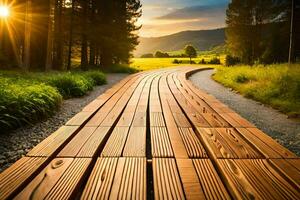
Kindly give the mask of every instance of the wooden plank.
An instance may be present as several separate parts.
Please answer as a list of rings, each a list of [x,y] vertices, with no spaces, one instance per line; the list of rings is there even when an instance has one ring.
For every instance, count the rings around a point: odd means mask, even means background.
[[[183,128],[191,128],[191,125],[184,114],[182,113],[174,113],[173,111],[173,116],[178,127]]]
[[[120,157],[122,154],[123,149],[126,141],[129,129],[129,127],[115,127],[104,148],[101,154],[101,157]]]
[[[207,156],[207,155],[200,141],[193,130],[194,129],[188,128],[179,128],[181,137],[182,137],[184,144],[187,150],[188,154],[190,158],[206,158]]]
[[[131,127],[130,131],[129,132],[128,139],[127,139],[123,154],[124,157],[146,157],[146,127]]]
[[[48,137],[31,150],[27,155],[28,156],[48,156],[48,157],[57,153],[69,140],[70,139],[74,136],[79,128],[78,126],[62,126],[62,127],[57,130],[57,131],[53,133]]]
[[[44,199],[57,182],[62,175],[70,166],[74,159],[72,158],[58,158],[60,159],[56,159],[52,160],[50,164],[32,181],[21,191],[15,198],[16,200],[33,199]]]
[[[99,199],[99,200],[103,199],[109,199],[110,192],[115,174],[116,169],[118,160],[117,158],[98,158],[86,185],[82,194],[81,198],[82,200]]]
[[[84,144],[77,155],[75,156],[78,157],[82,157],[91,158],[95,156],[96,156],[99,151],[99,149],[103,147],[106,140],[109,136],[110,127],[98,127],[92,134],[89,138]]]
[[[170,92],[170,91],[166,82],[166,76],[164,76],[160,79],[159,90],[160,88],[161,102],[165,121],[169,135],[171,144],[174,152],[174,156],[177,158],[188,158],[188,156],[187,152],[176,123],[172,113],[176,111],[171,107],[173,105],[172,104],[177,107],[178,107],[178,105]]]
[[[237,128],[237,131],[244,137],[254,146],[263,154],[265,158],[283,158],[286,156],[280,152],[277,152],[275,148],[274,150],[273,147],[272,143],[269,142],[264,140],[264,137],[258,137],[258,135],[256,135],[250,132],[248,129],[244,128]],[[273,144],[275,142],[274,140]]]
[[[176,164],[175,159],[167,158],[154,158],[153,161],[153,167],[154,189],[155,200],[164,199],[185,199],[184,193],[179,176],[179,173],[178,173]]]
[[[81,149],[82,147],[85,143],[91,136],[95,131],[96,129],[96,127],[85,127],[80,130],[80,131],[64,148],[60,151],[57,157],[76,157],[76,156]]]
[[[182,182],[185,195],[186,199],[196,199],[194,200],[201,199],[205,199],[204,191],[203,191],[198,178],[197,175],[196,171],[193,164],[193,161],[189,159],[176,159],[177,164],[179,173],[180,175],[181,182]]]
[[[81,112],[77,114],[71,119],[66,123],[66,126],[81,126],[86,122],[90,119],[89,118],[93,115],[93,112]]]
[[[217,162],[223,175],[226,179],[227,186],[230,190],[236,199],[300,199],[300,192],[294,186],[290,184],[276,171],[268,164],[267,160],[257,159],[241,159],[237,160],[225,159],[219,159]]]
[[[111,190],[110,199],[125,199],[132,200],[130,199],[141,200],[146,200],[147,189],[146,187],[147,183],[146,178],[146,158],[119,158],[116,174]]]
[[[134,119],[132,125],[132,126],[137,127],[146,127],[147,113],[145,112],[141,112],[137,111],[135,114]]]
[[[172,157],[174,156],[172,148],[168,134],[167,129],[163,127],[152,127],[150,128],[151,140],[151,145],[152,157]]]
[[[237,114],[235,113],[220,113],[220,114],[222,117],[223,118],[230,124],[231,124],[232,127],[239,128],[255,128],[255,126]]]
[[[193,162],[195,167],[203,189],[205,195],[205,199],[217,199],[215,200],[222,199],[231,199],[229,194],[228,193],[217,172],[213,166],[211,161],[208,159],[194,159]]]
[[[37,174],[40,168],[44,167],[43,166],[46,162],[48,158],[42,157],[23,157],[15,163],[10,167],[0,174],[0,199],[10,199],[20,190],[25,186],[27,185],[30,180],[34,178]]]
[[[107,101],[100,99],[95,99],[95,100],[91,102],[91,103],[84,107],[82,111],[85,112],[95,112]]]
[[[279,154],[280,154],[282,158],[298,158],[296,155],[284,147],[282,146],[269,136],[268,135],[264,133],[260,130],[256,128],[247,128],[246,130],[250,132],[253,135],[266,143],[275,151]],[[245,132],[242,132],[242,134],[245,134]],[[236,129],[239,130],[243,130],[241,129]]]
[[[200,137],[202,137],[203,141],[214,158],[262,158],[262,155],[255,149],[246,142],[234,129],[218,128],[197,128]]]
[[[162,112],[151,112],[150,115],[150,126],[155,127],[164,127],[166,126],[164,121],[163,114]]]
[[[299,167],[298,169],[287,160],[285,159],[270,159],[269,161],[283,174],[287,177],[288,181],[293,183],[298,189],[300,191],[300,159],[293,159],[292,161],[296,163],[296,167],[297,165]]]

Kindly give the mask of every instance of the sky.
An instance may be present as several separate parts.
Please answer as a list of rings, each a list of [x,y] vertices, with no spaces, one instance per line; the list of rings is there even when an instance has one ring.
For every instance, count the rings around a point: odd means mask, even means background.
[[[142,10],[143,10],[143,14],[139,21],[139,23],[143,25],[141,30],[139,31],[139,35],[143,37],[155,37],[160,36],[167,35],[178,32],[188,30],[201,30],[219,28],[225,26],[225,18],[227,5],[229,2],[229,0],[141,0],[143,5]]]

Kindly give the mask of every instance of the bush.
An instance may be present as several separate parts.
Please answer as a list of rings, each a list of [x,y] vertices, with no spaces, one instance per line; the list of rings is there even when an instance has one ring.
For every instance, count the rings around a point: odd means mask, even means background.
[[[210,62],[209,60],[209,64],[221,64],[220,59],[218,58],[213,58]]]
[[[147,53],[149,54],[144,54],[140,57],[143,58],[154,58],[154,55],[151,53]]]
[[[88,91],[92,90],[94,85],[94,81],[92,78],[88,78],[87,76],[77,74],[69,73],[65,73],[61,74],[53,75],[49,77],[47,77],[47,83],[52,86],[57,88],[60,93],[64,98],[79,97],[85,95]]]
[[[205,59],[203,59],[198,63],[201,64],[206,64],[206,63]]]
[[[127,65],[117,64],[115,64],[110,67],[111,68],[106,69],[106,72],[113,73],[126,73],[131,74],[139,72],[139,70],[131,67]]]
[[[9,79],[3,78],[0,77],[0,128],[1,128],[0,132],[10,129],[14,128],[19,127],[24,124],[29,124],[33,122],[39,121],[41,118],[45,118],[53,114],[55,110],[57,110],[62,100],[62,97],[58,91],[54,88],[50,86],[41,83],[39,84],[31,84],[29,85],[27,81],[20,80],[16,82]]]
[[[235,77],[235,81],[238,83],[245,83],[249,81],[249,79],[245,76],[247,75],[242,74],[240,74]]]
[[[175,64],[182,64],[182,60],[174,59],[172,63]]]
[[[160,52],[162,51],[158,51],[155,53],[155,57],[158,58],[169,58],[170,57],[168,53]]]
[[[106,77],[104,73],[103,72],[94,70],[95,71],[91,71],[83,72],[83,75],[87,77],[88,78],[92,79],[94,81],[94,85],[102,85],[107,83]]]
[[[228,66],[233,66],[239,63],[240,63],[240,59],[238,57],[234,57],[229,55],[227,55],[225,59],[225,65]]]

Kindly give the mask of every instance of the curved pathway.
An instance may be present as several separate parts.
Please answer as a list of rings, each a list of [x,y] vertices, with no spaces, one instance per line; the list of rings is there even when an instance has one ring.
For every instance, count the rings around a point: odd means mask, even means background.
[[[210,77],[214,74],[214,70],[205,70],[196,73],[189,77],[193,84],[199,88],[214,96],[234,110],[239,114],[254,124],[259,128],[283,145],[295,153],[300,156],[300,122],[292,119],[288,119],[287,116],[277,111],[254,100],[248,99],[237,93],[233,91],[229,88],[227,88],[216,82]]]
[[[191,67],[179,67],[138,73],[124,79],[86,106],[63,126],[31,150],[22,158],[6,170],[0,174],[0,199],[109,199],[207,199],[300,199],[300,159],[293,153],[279,144],[249,122],[212,96],[195,87],[186,79],[186,75],[200,69]]]

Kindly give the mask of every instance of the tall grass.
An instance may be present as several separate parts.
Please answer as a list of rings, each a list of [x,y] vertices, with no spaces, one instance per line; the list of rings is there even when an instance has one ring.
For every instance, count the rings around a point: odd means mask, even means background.
[[[60,73],[56,72],[46,73],[24,73],[12,71],[0,71],[0,133],[6,130],[15,128],[26,124],[30,124],[52,115],[59,107],[63,98],[79,97],[85,95],[88,91],[92,90],[95,85],[101,85],[106,83],[106,77],[101,71],[75,72],[66,72]]]
[[[293,65],[283,64],[273,64],[275,65],[264,66],[260,66],[262,65],[252,67],[248,66],[224,67],[218,67],[216,72],[213,76],[214,79],[219,82],[228,87],[230,87],[239,92],[247,97],[252,98],[266,104],[268,104],[281,111],[290,115],[300,115],[300,65],[298,64]]]

